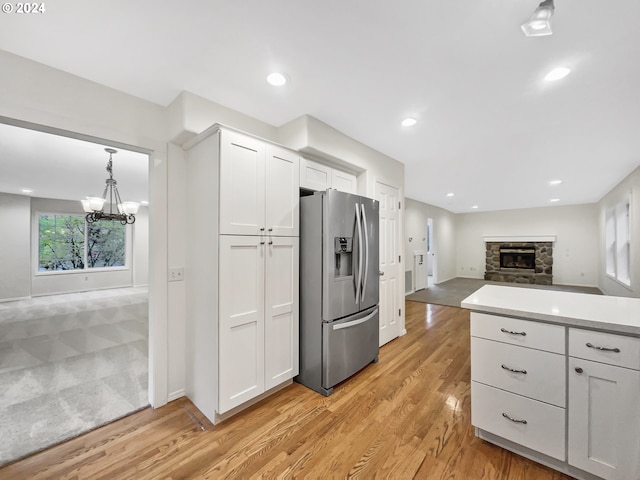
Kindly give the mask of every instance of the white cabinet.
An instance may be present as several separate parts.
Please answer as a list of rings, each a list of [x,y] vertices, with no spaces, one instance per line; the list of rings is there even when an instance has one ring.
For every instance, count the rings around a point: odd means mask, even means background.
[[[219,413],[225,412],[264,392],[264,320],[265,248],[261,243],[260,237],[248,236],[221,236],[219,247],[220,251],[219,272],[220,297],[219,310]]]
[[[561,327],[505,317],[471,312],[471,369],[472,391],[471,418],[473,426],[561,461],[565,459],[565,393],[566,389],[565,364],[565,329]]]
[[[298,301],[299,291],[299,239],[295,237],[274,237],[266,244],[265,311],[265,389],[267,390],[299,374],[299,305]]]
[[[219,321],[219,369],[220,373],[219,390],[219,413],[225,413],[298,374],[298,274],[299,238],[285,237],[229,236],[225,235],[220,238],[219,282],[220,286]]]
[[[299,214],[298,210],[299,194],[299,158],[296,153],[286,149],[234,131],[223,130],[220,134],[220,234],[260,235],[266,232],[272,235],[295,236],[299,234]]]
[[[357,183],[356,176],[352,174],[333,168],[331,178],[331,188],[343,192],[357,194]]]
[[[471,312],[471,417],[479,436],[540,461],[576,478],[618,480],[640,479],[640,338],[636,337],[477,312]]]
[[[477,382],[472,382],[471,390],[472,400],[472,420],[474,425],[501,437],[542,453],[556,459],[564,460],[565,454],[565,409],[551,405]]]
[[[260,399],[271,390],[289,382],[298,374],[299,192],[299,158],[296,152],[227,128],[216,125],[186,144],[188,202],[193,208],[188,209],[187,267],[185,272],[187,311],[187,396],[214,423]]]
[[[300,187],[317,191],[323,191],[330,188],[349,193],[357,193],[357,180],[355,175],[305,158],[300,158]]]
[[[640,364],[640,339],[636,338],[571,328],[569,332],[569,385],[568,460],[569,464],[608,480],[640,479],[640,372],[638,368]],[[617,366],[622,363],[630,364],[632,368]]]
[[[294,152],[278,146],[268,144],[266,150],[265,195],[265,227],[269,236],[299,236],[299,156]]]
[[[565,369],[566,359],[565,355],[526,348],[480,338],[472,337],[471,341],[472,361],[472,378],[476,381],[504,390],[531,398],[563,408],[565,407],[566,394]]]

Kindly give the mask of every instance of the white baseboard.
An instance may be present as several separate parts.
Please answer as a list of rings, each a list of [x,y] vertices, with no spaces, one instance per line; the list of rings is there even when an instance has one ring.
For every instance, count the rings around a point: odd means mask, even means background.
[[[168,397],[168,402],[170,402],[182,397],[183,397],[186,395],[184,389],[180,389],[176,391],[169,394]]]
[[[2,303],[16,301],[28,300],[32,298],[33,297],[27,296],[23,297],[7,298],[0,299],[0,303]]]

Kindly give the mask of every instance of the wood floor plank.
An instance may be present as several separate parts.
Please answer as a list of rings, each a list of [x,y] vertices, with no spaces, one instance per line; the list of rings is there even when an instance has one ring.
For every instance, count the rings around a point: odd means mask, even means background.
[[[368,366],[352,378],[336,387],[332,396],[324,397],[296,383],[214,427],[185,397],[156,410],[147,409],[0,469],[2,480],[41,479],[121,479],[154,480],[160,478],[182,479],[307,478],[358,478],[496,480],[565,480],[569,477],[478,439],[470,422],[470,360],[469,311],[457,308],[406,302],[406,334],[381,348],[379,362]]]

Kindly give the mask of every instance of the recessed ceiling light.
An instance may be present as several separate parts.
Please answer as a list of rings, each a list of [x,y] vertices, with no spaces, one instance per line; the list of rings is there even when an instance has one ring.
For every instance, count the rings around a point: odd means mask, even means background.
[[[453,197],[454,195],[454,193],[447,193],[446,196],[449,197]]]
[[[558,198],[553,198],[549,200],[551,201],[549,202],[554,203],[558,202],[561,200]]]
[[[282,86],[286,84],[287,83],[287,79],[285,75],[281,73],[277,72],[273,72],[267,76],[267,81],[270,85],[275,86]]]
[[[478,209],[478,205],[474,205],[470,208],[474,209]]]
[[[554,186],[559,185],[563,183],[563,181],[559,179],[557,179],[549,181],[549,185],[552,186]]]
[[[547,81],[556,81],[561,79],[567,76],[571,71],[572,70],[566,67],[559,67],[549,72],[544,78]]]
[[[417,120],[413,118],[409,117],[407,118],[406,118],[401,122],[402,126],[407,127],[414,126],[417,122]]]
[[[21,192],[27,194],[29,193],[33,193],[33,190],[32,189],[24,188],[20,190],[23,191]]]

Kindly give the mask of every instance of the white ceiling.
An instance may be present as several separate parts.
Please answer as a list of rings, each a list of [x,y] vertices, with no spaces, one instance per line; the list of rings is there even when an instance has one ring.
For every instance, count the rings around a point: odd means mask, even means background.
[[[104,145],[0,123],[0,192],[23,195],[22,189],[32,190],[28,195],[35,197],[77,200],[83,199],[87,196],[101,196],[105,186],[105,180],[110,177],[106,169],[109,156],[103,149],[114,145]],[[113,155],[113,173],[122,201],[148,201],[148,181],[149,159],[148,155],[117,148],[117,153]]]
[[[480,211],[550,205],[550,198],[560,198],[556,205],[595,202],[640,164],[640,51],[640,1],[556,0],[552,37],[526,38],[518,27],[536,9],[539,0],[403,0],[399,2],[376,0],[191,0],[176,2],[112,0],[57,0],[46,4],[45,14],[1,15],[0,48],[165,106],[184,89],[277,126],[308,113],[360,141],[406,164],[406,196],[460,213],[478,204]],[[542,78],[549,70],[560,65],[574,69],[566,79],[546,85]],[[273,88],[263,80],[273,69],[285,72],[291,81],[284,87]],[[399,122],[408,115],[419,119],[416,126],[403,129]],[[561,186],[548,187],[548,181],[557,177],[565,181]]]

